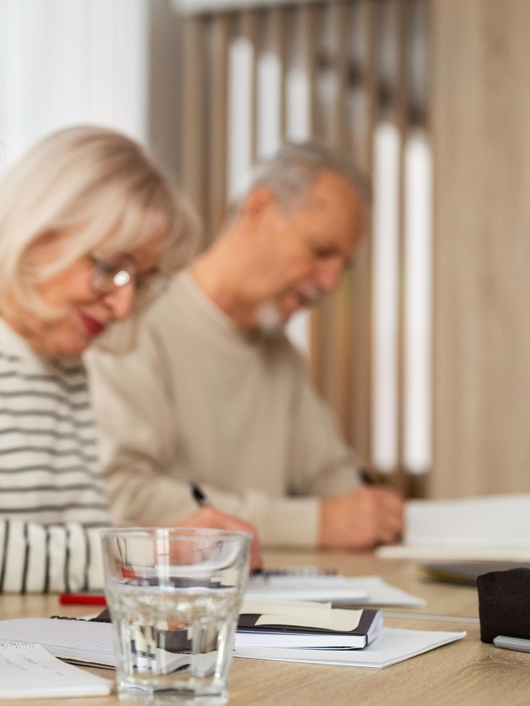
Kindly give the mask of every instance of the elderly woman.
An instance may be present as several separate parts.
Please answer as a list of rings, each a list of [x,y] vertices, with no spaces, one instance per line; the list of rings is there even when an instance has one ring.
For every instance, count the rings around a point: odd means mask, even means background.
[[[103,586],[99,528],[109,524],[109,509],[98,466],[97,437],[91,413],[85,369],[79,356],[98,336],[107,347],[124,346],[118,323],[143,307],[163,289],[168,278],[183,264],[190,249],[193,220],[187,208],[137,143],[113,131],[92,127],[78,127],[60,131],[41,142],[17,164],[0,190],[0,591],[41,592],[87,589]],[[251,529],[247,524],[206,507],[187,521],[188,525]]]

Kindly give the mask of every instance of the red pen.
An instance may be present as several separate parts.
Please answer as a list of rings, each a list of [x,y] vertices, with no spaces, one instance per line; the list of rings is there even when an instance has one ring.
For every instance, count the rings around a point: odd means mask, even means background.
[[[60,595],[60,603],[63,604],[86,605],[106,605],[106,599],[104,594],[86,593],[64,593]]]

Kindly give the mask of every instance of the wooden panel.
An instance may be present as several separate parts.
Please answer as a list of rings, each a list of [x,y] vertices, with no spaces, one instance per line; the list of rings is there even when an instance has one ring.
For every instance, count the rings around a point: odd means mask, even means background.
[[[326,365],[327,395],[333,406],[346,436],[351,429],[351,399],[353,352],[353,330],[354,324],[352,286],[352,270],[348,269],[343,275],[337,292],[326,308],[325,313],[329,320],[327,325],[331,332],[327,342],[328,348]],[[329,7],[331,62],[334,87],[327,143],[344,154],[350,154],[352,149],[348,122],[347,103],[349,96],[349,63],[348,42],[352,28],[352,14],[351,5],[346,3],[336,3]]]
[[[319,137],[320,127],[318,119],[317,100],[317,88],[318,76],[317,57],[319,29],[318,25],[320,10],[316,6],[308,5],[300,8],[300,26],[303,61],[307,75],[309,91],[309,132],[311,138]],[[314,385],[320,394],[325,395],[327,387],[326,380],[326,374],[327,354],[326,341],[330,333],[328,326],[330,317],[326,315],[324,306],[314,308],[311,312],[310,331],[310,352],[311,372]]]
[[[317,10],[316,6],[309,4],[300,8],[299,13],[299,27],[302,59],[307,77],[309,94],[308,99],[308,109],[309,113],[308,118],[309,136],[313,138],[316,134],[316,61],[315,51],[316,33]]]
[[[373,340],[372,317],[372,233],[369,223],[364,238],[357,251],[353,271],[353,289],[355,326],[352,380],[352,417],[350,437],[355,448],[367,462],[371,462],[372,394],[372,354]],[[378,55],[380,24],[380,3],[369,0],[363,0],[361,4],[359,20],[363,25],[366,44],[361,76],[361,84],[364,97],[363,136],[360,154],[360,166],[371,183],[373,172],[373,142],[378,110],[377,104],[378,94]]]
[[[332,68],[334,83],[334,92],[329,125],[329,133],[327,137],[328,144],[338,150],[346,150],[349,146],[349,131],[347,123],[346,102],[348,83],[348,76],[349,60],[347,44],[351,30],[350,23],[351,19],[351,5],[342,2],[329,5],[329,15],[331,39],[330,43]]]
[[[206,197],[205,190],[206,186],[205,179],[205,129],[206,125],[204,108],[205,100],[205,76],[203,63],[204,59],[204,34],[205,20],[200,17],[194,17],[184,20],[184,84],[183,107],[183,186],[200,214],[204,213]]]
[[[399,131],[400,140],[399,163],[399,218],[397,254],[398,260],[398,289],[396,293],[398,314],[397,331],[397,436],[397,483],[402,491],[406,491],[407,475],[403,456],[405,432],[404,424],[405,412],[405,252],[405,151],[410,125],[409,96],[409,63],[408,50],[410,43],[410,0],[394,0],[395,10],[395,26],[397,63],[396,72],[394,110],[394,119]]]
[[[287,7],[278,7],[270,11],[271,17],[271,28],[273,40],[273,50],[279,60],[280,66],[280,81],[279,92],[280,114],[280,124],[279,128],[281,141],[285,139],[287,122],[286,113],[286,83],[288,63],[288,47],[289,41],[288,32],[289,28],[288,25],[289,19]]]
[[[435,174],[434,313],[434,465],[430,492],[437,497],[529,490],[530,448],[530,101],[530,3],[519,0],[432,0],[434,43],[434,93],[432,111]]]
[[[321,127],[323,134],[317,136],[322,138],[328,143],[337,148],[342,125],[345,82],[341,70],[345,62],[345,50],[344,33],[337,18],[341,17],[344,4],[330,4],[325,6],[321,17],[322,25],[327,31],[314,36],[314,53],[324,51],[323,56],[317,57],[329,64],[325,69],[330,72],[333,82],[334,94],[330,102],[327,93],[318,90],[320,75],[315,75],[315,107],[320,108],[321,115],[326,117]],[[323,303],[311,312],[311,364],[314,382],[319,392],[334,408],[341,422],[337,393],[338,385],[335,355],[336,351],[337,309],[335,296],[328,296]],[[323,46],[319,41],[322,37],[324,41]]]
[[[251,123],[250,127],[251,131],[251,163],[254,164],[257,158],[258,152],[258,75],[257,68],[260,49],[260,15],[258,11],[254,10],[249,10],[242,13],[241,22],[241,30],[242,36],[246,37],[252,46],[251,87],[251,112],[250,119]]]
[[[214,239],[225,215],[227,196],[227,153],[228,131],[227,121],[228,115],[228,55],[231,24],[231,18],[229,14],[220,14],[212,19],[211,38],[210,77],[209,91],[210,95],[209,108],[209,154],[208,175],[209,179],[208,200],[208,237],[210,241]]]

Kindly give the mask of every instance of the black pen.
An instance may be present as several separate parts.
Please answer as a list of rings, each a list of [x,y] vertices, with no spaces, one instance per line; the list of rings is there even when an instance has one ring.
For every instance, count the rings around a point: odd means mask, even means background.
[[[189,486],[193,497],[200,507],[215,507],[211,501],[202,489],[199,484],[193,481],[189,481]],[[264,569],[254,569],[249,573],[253,576],[264,575]]]
[[[364,485],[379,485],[378,479],[369,471],[363,466],[358,472],[359,476],[361,480]]]
[[[193,497],[200,507],[214,507],[213,503],[212,503],[208,497],[197,483],[193,481],[189,481],[189,486]]]

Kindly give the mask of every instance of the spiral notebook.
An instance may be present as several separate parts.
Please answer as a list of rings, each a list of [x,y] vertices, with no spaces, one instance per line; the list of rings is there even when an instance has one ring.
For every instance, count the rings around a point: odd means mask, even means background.
[[[40,645],[20,644],[9,645],[0,643],[0,700],[51,698],[106,695],[110,694],[113,684],[110,680],[104,679],[62,662],[53,656]]]

